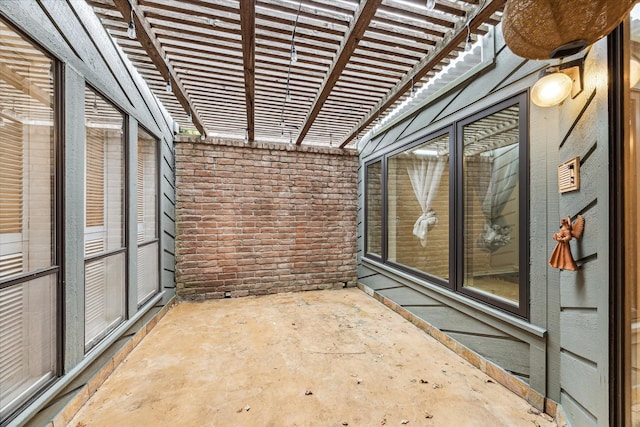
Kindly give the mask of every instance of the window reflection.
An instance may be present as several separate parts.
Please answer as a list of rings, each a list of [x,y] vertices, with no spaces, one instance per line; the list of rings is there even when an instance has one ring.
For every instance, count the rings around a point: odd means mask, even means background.
[[[445,134],[389,158],[388,167],[388,260],[443,279],[448,279],[449,267],[449,135]]]
[[[54,250],[56,206],[54,189],[57,177],[54,120],[54,61],[37,48],[28,40],[0,20],[0,310],[0,422],[24,402],[46,386],[56,373],[56,289],[58,282],[58,261]]]
[[[113,253],[124,250],[124,214],[125,210],[124,189],[124,174],[125,168],[123,127],[125,118],[116,108],[90,88],[86,86],[85,93],[86,163],[85,174],[85,256],[88,260],[85,264],[85,349],[89,349],[116,327],[125,317],[125,258],[123,253]]]
[[[519,109],[516,105],[464,126],[464,282],[462,286],[516,303],[519,301],[519,236],[518,232],[519,214]]]

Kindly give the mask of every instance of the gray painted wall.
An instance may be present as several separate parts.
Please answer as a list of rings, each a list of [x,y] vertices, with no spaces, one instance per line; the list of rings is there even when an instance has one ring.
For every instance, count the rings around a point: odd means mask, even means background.
[[[546,63],[519,58],[508,50],[498,29],[496,33],[496,56],[494,66],[410,115],[382,129],[360,147],[358,253],[359,281],[402,306],[528,384],[535,391],[560,404],[569,424],[577,426],[608,426],[608,237],[608,221],[607,86],[606,41],[601,41],[590,48],[586,60],[583,92],[559,106],[542,109],[530,102],[530,166],[529,171],[530,193],[530,320],[526,322],[433,284],[364,258],[364,163],[400,147],[451,123],[530,88]],[[558,230],[561,216],[579,214],[586,218],[586,230],[582,239],[571,243],[574,256],[580,267],[579,272],[561,271],[548,267],[548,259],[555,245],[551,235]],[[557,165],[575,156],[581,157],[581,187],[579,191],[559,195],[557,180]]]
[[[140,77],[126,65],[112,41],[87,3],[82,0],[43,0],[38,2],[25,0],[2,0],[0,4],[0,15],[31,38],[44,49],[64,64],[64,154],[65,210],[64,214],[65,254],[64,274],[65,292],[64,370],[68,373],[18,417],[15,423],[45,424],[73,395],[73,390],[77,390],[112,354],[156,312],[175,295],[174,269],[175,203],[174,151],[171,119],[163,112]],[[129,209],[128,216],[130,227],[128,246],[129,273],[128,290],[129,307],[128,320],[88,354],[84,354],[84,139],[84,83],[90,84],[128,116],[129,156],[133,166],[128,168]],[[141,307],[137,308],[136,239],[136,160],[138,123],[159,139],[161,209],[160,213],[161,289],[164,292]]]

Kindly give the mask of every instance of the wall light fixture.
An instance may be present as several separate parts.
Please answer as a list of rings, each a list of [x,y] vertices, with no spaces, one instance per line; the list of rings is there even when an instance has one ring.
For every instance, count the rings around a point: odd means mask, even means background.
[[[557,105],[563,102],[570,94],[573,99],[582,91],[584,58],[580,58],[566,63],[548,67],[540,72],[539,79],[534,85],[531,90],[531,98],[533,103],[541,107],[549,107]]]

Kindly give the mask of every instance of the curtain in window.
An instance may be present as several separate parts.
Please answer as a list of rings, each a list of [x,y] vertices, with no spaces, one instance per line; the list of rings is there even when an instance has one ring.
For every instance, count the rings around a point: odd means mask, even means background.
[[[518,160],[519,156],[518,144],[492,150],[491,157],[476,156],[473,160],[475,164],[472,168],[468,168],[469,178],[475,189],[482,207],[482,211],[485,219],[484,230],[478,238],[477,243],[479,247],[492,252],[506,245],[510,242],[511,227],[506,222],[502,216],[503,211],[513,192],[518,182]]]
[[[407,164],[407,170],[414,193],[422,209],[422,213],[414,224],[413,230],[413,234],[419,239],[422,246],[426,248],[427,242],[427,231],[437,223],[437,213],[431,208],[433,200],[437,192],[447,160],[443,158],[432,158],[426,159],[414,154]]]

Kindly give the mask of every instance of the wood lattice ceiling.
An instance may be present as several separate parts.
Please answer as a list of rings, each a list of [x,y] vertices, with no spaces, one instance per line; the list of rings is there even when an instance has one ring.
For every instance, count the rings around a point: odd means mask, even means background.
[[[373,126],[377,117],[403,102],[408,96],[412,84],[417,89],[462,51],[469,31],[474,39],[500,21],[505,0],[437,0],[434,9],[427,9],[424,0],[240,0],[87,0],[110,33],[181,128],[206,132],[207,136],[343,147],[352,144]],[[133,14],[137,35],[135,40],[127,37],[127,26]],[[292,40],[299,60],[291,62]],[[167,78],[171,79],[171,93],[165,92]]]

